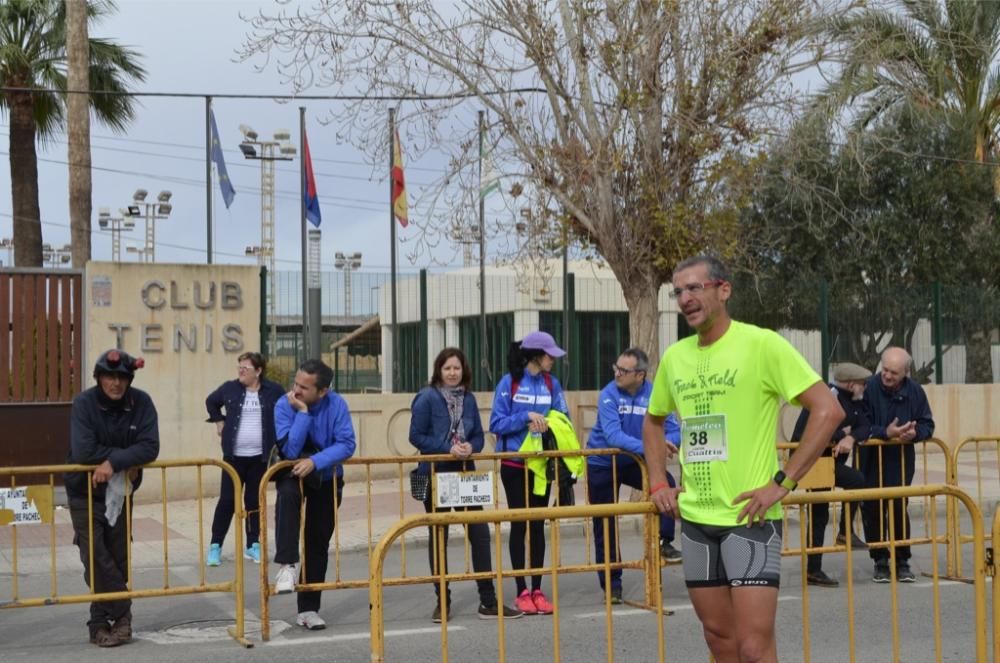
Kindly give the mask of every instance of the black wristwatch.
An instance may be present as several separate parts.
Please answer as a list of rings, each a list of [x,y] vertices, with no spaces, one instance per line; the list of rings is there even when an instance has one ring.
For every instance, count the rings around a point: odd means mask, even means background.
[[[773,481],[790,492],[794,491],[798,484],[796,481],[786,475],[784,471],[780,470],[773,476]]]

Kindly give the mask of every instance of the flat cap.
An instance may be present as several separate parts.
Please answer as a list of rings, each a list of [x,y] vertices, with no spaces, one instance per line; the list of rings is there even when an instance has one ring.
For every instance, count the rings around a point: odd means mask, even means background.
[[[854,363],[844,362],[836,365],[833,371],[833,377],[835,381],[840,382],[861,381],[866,379],[872,375],[872,372],[864,367]]]

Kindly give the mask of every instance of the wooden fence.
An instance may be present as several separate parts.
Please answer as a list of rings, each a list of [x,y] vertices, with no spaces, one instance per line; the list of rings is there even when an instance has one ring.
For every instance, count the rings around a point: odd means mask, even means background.
[[[83,280],[81,271],[14,269],[0,271],[0,330],[7,332],[0,335],[0,403],[53,403],[70,401],[80,391],[82,366],[82,296]]]

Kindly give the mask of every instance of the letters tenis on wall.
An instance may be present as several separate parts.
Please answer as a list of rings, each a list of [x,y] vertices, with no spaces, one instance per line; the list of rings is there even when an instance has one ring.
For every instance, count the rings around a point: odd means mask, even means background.
[[[172,279],[168,284],[163,281],[154,279],[143,283],[140,294],[143,304],[150,312],[173,311],[178,316],[187,311],[234,311],[243,309],[243,295],[240,283],[232,281],[209,281],[193,280],[189,289]],[[140,351],[144,353],[162,352],[168,347],[178,353],[183,350],[212,352],[215,344],[215,329],[212,324],[205,324],[201,327],[193,322],[176,322],[170,325],[169,337],[165,337],[164,323],[149,322],[139,324]],[[221,325],[219,345],[227,353],[241,352],[244,347],[242,326],[233,322]],[[125,322],[112,322],[107,326],[116,333],[117,347],[127,347],[128,335],[132,333],[133,325]]]

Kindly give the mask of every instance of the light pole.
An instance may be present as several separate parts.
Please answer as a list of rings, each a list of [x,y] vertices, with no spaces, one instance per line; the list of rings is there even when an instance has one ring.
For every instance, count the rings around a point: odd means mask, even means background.
[[[308,316],[303,317],[309,321],[308,328],[308,348],[311,356],[321,359],[323,355],[322,348],[321,273],[321,231],[317,229],[309,229],[307,236],[307,247],[308,251],[307,260],[308,273],[307,286]]]
[[[132,217],[145,217],[145,241],[142,249],[127,248],[127,252],[133,252],[139,254],[141,262],[155,262],[155,221],[160,220],[165,220],[173,209],[169,201],[173,195],[170,191],[164,190],[159,193],[156,201],[145,202],[149,192],[144,189],[138,189],[134,192],[132,204],[127,207],[127,216]]]
[[[5,248],[7,251],[7,260],[6,267],[13,267],[14,245],[14,240],[11,238],[2,238],[0,241],[0,248]]]
[[[135,225],[134,219],[129,215],[127,210],[119,209],[120,216],[116,217],[111,216],[110,209],[106,207],[99,208],[99,218],[98,220],[101,230],[110,230],[112,241],[112,262],[121,262],[120,250],[121,240],[120,236],[121,232],[133,230]]]
[[[452,225],[449,231],[449,237],[454,243],[461,244],[463,248],[463,267],[468,267],[472,266],[473,252],[473,245],[480,245],[480,234],[478,225],[468,224],[457,219]]]
[[[258,265],[266,266],[268,273],[268,290],[266,294],[268,316],[270,320],[269,347],[272,351],[276,346],[276,314],[274,290],[276,286],[275,265],[275,192],[274,161],[292,161],[297,152],[296,148],[289,143],[290,135],[287,130],[275,130],[273,140],[260,140],[257,132],[247,125],[241,124],[239,128],[245,138],[239,147],[245,159],[261,161],[261,242],[254,253],[246,255],[257,255]],[[305,279],[307,275],[303,273],[301,278]]]
[[[335,252],[335,267],[340,270],[344,271],[345,282],[344,291],[344,306],[345,316],[352,316],[351,285],[351,274],[353,270],[360,268],[362,259],[362,255],[359,251],[348,256],[341,252]]]
[[[52,267],[60,267],[70,263],[72,256],[72,247],[68,244],[63,245],[63,247],[56,249],[46,242],[42,247],[43,264]]]

